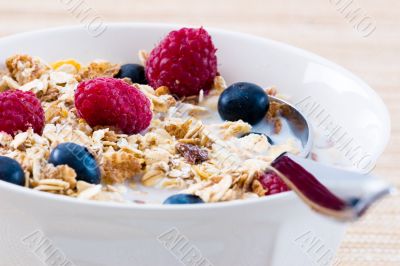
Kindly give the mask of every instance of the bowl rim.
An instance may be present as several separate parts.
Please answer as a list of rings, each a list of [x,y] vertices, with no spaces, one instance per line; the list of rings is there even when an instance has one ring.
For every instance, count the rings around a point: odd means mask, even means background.
[[[42,200],[51,200],[58,203],[71,204],[89,207],[104,208],[150,211],[190,210],[213,210],[223,208],[232,208],[256,204],[273,204],[277,202],[289,201],[296,198],[294,192],[290,191],[259,198],[253,198],[208,204],[167,205],[159,204],[131,204],[115,202],[96,201],[92,200],[74,198],[62,195],[57,195],[34,190],[29,188],[17,186],[0,180],[0,191],[4,189],[12,193],[15,192],[20,196],[31,197],[36,197]],[[372,95],[375,99],[379,101],[384,110],[386,118],[385,122],[386,126],[385,142],[383,142],[381,151],[379,152],[378,157],[382,154],[389,141],[391,128],[390,114],[386,106],[380,96],[367,84],[362,79],[343,67],[329,60],[309,51],[281,42],[267,38],[250,34],[206,26],[206,29],[212,34],[236,36],[241,38],[263,43],[283,49],[290,52],[318,62],[332,68],[349,77],[355,81]],[[128,22],[119,22],[117,23],[106,23],[107,29],[114,28],[136,28],[161,29],[167,31],[173,29],[184,27],[200,27],[188,24],[160,23]],[[30,36],[42,34],[48,34],[64,32],[78,31],[85,30],[82,25],[54,27],[18,33],[1,37],[0,42],[21,39]]]

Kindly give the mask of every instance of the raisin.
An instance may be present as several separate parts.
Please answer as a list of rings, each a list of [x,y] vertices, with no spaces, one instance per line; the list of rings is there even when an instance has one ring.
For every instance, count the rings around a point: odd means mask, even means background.
[[[198,164],[207,160],[208,160],[208,151],[199,147],[195,145],[182,143],[178,143],[176,146],[177,151],[186,159],[188,163],[193,164]]]

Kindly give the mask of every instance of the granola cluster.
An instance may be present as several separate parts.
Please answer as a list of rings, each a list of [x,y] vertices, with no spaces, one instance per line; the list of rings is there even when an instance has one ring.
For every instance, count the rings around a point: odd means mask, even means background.
[[[213,88],[206,97],[202,91],[198,96],[178,100],[171,96],[167,87],[152,88],[146,85],[132,84],[129,79],[125,80],[135,89],[141,90],[152,103],[153,119],[149,128],[141,134],[130,135],[122,134],[113,128],[99,127],[92,128],[83,120],[78,117],[74,104],[74,91],[80,81],[100,77],[112,77],[119,71],[119,65],[104,61],[94,61],[84,66],[74,60],[63,60],[50,65],[38,58],[27,55],[16,55],[7,59],[5,71],[0,72],[0,92],[12,89],[34,92],[41,101],[45,112],[46,124],[42,135],[35,134],[32,129],[13,136],[0,132],[0,155],[9,157],[18,161],[24,169],[26,180],[25,186],[36,190],[80,198],[105,201],[129,202],[125,196],[127,189],[139,190],[143,187],[178,190],[197,195],[207,202],[216,202],[262,196],[256,179],[257,174],[267,168],[272,160],[284,151],[297,152],[297,148],[293,141],[289,140],[284,144],[272,146],[264,135],[250,134],[252,126],[242,121],[232,122],[215,122],[211,119],[215,114],[218,97],[227,86],[221,76],[216,77]],[[51,152],[59,143],[73,142],[86,147],[95,157],[100,167],[102,175],[102,185],[95,185],[77,180],[77,175],[73,169],[65,165],[55,167],[47,162]],[[267,118],[273,120],[279,131],[279,122],[274,113],[270,113]],[[145,52],[139,52],[144,61],[146,57]],[[269,89],[269,93],[276,94],[276,89]]]

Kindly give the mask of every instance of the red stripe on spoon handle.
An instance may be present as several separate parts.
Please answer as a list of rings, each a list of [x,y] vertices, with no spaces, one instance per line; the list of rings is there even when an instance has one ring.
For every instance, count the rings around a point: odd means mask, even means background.
[[[300,165],[284,154],[274,160],[271,164],[272,170],[276,170],[276,172],[291,189],[295,191],[303,197],[303,200],[307,201],[314,209],[320,209],[320,207],[334,211],[344,211],[348,206],[346,202],[336,196],[331,192],[310,173]]]

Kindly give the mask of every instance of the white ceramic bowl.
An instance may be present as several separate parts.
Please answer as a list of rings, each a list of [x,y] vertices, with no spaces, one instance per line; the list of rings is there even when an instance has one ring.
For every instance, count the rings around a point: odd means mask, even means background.
[[[74,265],[62,263],[69,261],[79,266],[100,265],[212,265],[249,265],[253,266],[264,265],[282,266],[289,265],[324,265],[331,260],[343,235],[345,225],[330,220],[313,213],[291,192],[259,199],[193,206],[164,206],[128,205],[82,201],[35,191],[0,182],[0,256],[2,265],[39,265],[48,258],[47,265]],[[298,102],[310,96],[318,103],[363,147],[374,161],[381,154],[388,140],[390,129],[389,113],[376,93],[354,75],[336,65],[308,52],[274,41],[237,33],[208,29],[212,36],[218,49],[219,69],[229,84],[235,81],[250,81],[265,86],[276,85],[281,92],[292,96],[292,102]],[[121,63],[137,61],[136,54],[139,49],[151,49],[167,32],[180,27],[175,25],[133,24],[111,24],[102,35],[96,38],[87,33],[83,27],[62,28],[15,35],[0,40],[0,62],[4,62],[5,58],[14,53],[25,53],[39,56],[49,62],[72,57],[84,62],[99,58]],[[50,264],[60,253],[63,257],[57,262]],[[199,264],[189,262],[191,254],[198,258],[191,259]]]

